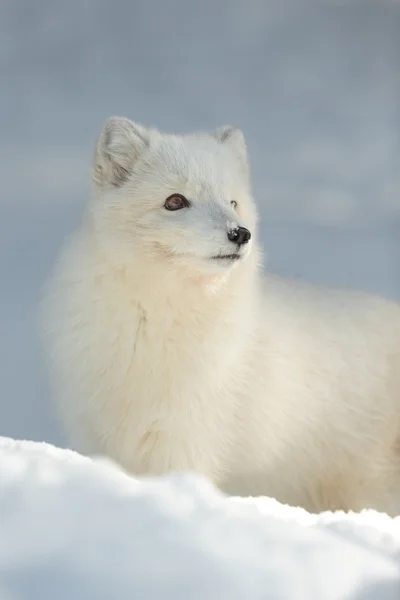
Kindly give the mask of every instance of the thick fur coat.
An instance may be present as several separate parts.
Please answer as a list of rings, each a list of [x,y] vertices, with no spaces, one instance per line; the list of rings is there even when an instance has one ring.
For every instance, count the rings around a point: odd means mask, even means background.
[[[109,118],[97,142],[92,172],[93,192],[79,227],[65,243],[46,290],[41,319],[52,391],[62,420],[74,446],[85,453],[108,455],[134,474],[187,470],[202,473],[226,492],[238,495],[268,495],[309,510],[374,508],[393,514],[400,513],[400,308],[397,304],[366,294],[307,286],[262,273],[257,233],[257,213],[251,190],[245,141],[241,132],[227,126],[209,134],[172,135],[149,129],[123,118]]]

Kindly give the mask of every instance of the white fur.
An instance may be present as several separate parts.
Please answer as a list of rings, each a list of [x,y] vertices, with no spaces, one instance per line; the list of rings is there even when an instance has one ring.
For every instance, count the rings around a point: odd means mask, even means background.
[[[255,208],[251,194],[244,138],[240,131],[223,127],[212,134],[172,135],[146,129],[124,118],[110,118],[99,137],[93,167],[93,194],[80,227],[65,244],[46,293],[42,316],[51,381],[61,417],[78,450],[109,455],[135,474],[188,470],[199,471],[227,492],[242,495],[268,495],[309,510],[374,508],[393,514],[400,513],[400,307],[394,303],[361,293],[318,289],[260,274]],[[251,241],[243,248],[242,259],[232,264],[211,259],[212,255],[232,253],[234,245],[226,236],[232,225],[244,225],[253,232]],[[190,200],[191,206],[171,213],[164,208],[165,197],[178,192]]]

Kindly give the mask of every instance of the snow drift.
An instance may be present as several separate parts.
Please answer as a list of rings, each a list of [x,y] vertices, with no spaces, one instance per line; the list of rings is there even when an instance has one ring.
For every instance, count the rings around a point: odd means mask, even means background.
[[[284,506],[269,498],[245,499],[227,498],[202,479],[188,475],[172,475],[167,477],[134,479],[107,461],[93,460],[70,451],[32,442],[20,442],[4,438],[0,442],[0,600],[64,600],[68,599],[97,600],[218,600],[400,600],[400,517],[395,519],[369,510],[358,514],[330,513],[311,515],[301,509]]]

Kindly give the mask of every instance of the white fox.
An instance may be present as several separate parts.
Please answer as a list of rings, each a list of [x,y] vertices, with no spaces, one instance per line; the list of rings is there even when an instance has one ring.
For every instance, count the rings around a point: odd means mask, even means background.
[[[80,226],[67,240],[47,288],[42,309],[42,323],[51,384],[60,416],[74,446],[85,453],[108,455],[132,474],[160,474],[171,471],[193,471],[204,475],[223,490],[234,495],[267,495],[314,512],[330,509],[359,510],[369,507],[394,515],[400,512],[400,305],[359,292],[325,290],[262,274],[255,203],[252,197],[245,139],[240,130],[225,126],[214,132],[174,135],[147,128],[124,118],[114,117],[107,121],[97,143],[92,173],[93,192]]]

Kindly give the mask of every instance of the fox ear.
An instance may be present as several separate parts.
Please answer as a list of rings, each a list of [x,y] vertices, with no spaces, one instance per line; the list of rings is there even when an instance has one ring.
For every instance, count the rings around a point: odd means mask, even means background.
[[[214,133],[214,137],[222,144],[229,146],[235,155],[240,161],[247,175],[248,173],[248,163],[247,148],[244,134],[240,129],[230,126],[221,126]]]
[[[144,127],[135,123],[127,118],[119,117],[110,117],[105,123],[97,141],[94,162],[92,172],[93,180],[99,187],[107,183],[117,187],[121,186],[132,172],[135,162],[148,145],[150,136],[148,130]]]

